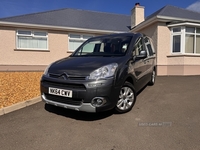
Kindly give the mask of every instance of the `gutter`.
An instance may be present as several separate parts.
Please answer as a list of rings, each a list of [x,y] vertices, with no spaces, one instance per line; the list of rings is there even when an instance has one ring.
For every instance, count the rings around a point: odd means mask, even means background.
[[[181,26],[187,26],[188,25],[189,26],[193,26],[200,27],[200,24],[196,23],[186,22],[181,22],[183,23],[179,23],[169,24],[168,27]]]
[[[68,27],[60,26],[44,25],[35,24],[21,23],[12,22],[0,21],[0,25],[11,27],[23,27],[28,28],[26,27],[32,28],[47,29],[66,31],[73,31],[92,33],[98,33],[102,34],[103,33],[107,34],[118,33],[123,33],[126,31],[120,31],[104,30],[91,29],[81,28]]]
[[[200,23],[200,20],[189,19],[185,18],[179,18],[164,16],[159,16],[158,14],[157,18],[160,19],[169,20],[167,21],[171,20],[176,21],[187,22],[191,22]]]
[[[154,23],[159,22],[163,22],[176,21],[187,22],[182,24],[183,26],[183,24],[186,25],[193,25],[200,26],[200,24],[197,23],[200,23],[200,20],[196,20],[180,18],[170,17],[166,16],[162,16],[158,15],[159,16],[154,16],[154,17],[142,22],[142,23],[139,24],[132,29],[131,28],[131,32],[136,32]],[[190,22],[195,22],[193,23],[188,23]],[[170,26],[174,26],[172,25],[167,25]]]

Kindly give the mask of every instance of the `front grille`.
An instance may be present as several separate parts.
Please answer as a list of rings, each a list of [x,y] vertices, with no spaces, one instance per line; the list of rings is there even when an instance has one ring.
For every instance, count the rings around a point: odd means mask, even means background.
[[[73,105],[80,106],[82,103],[82,99],[75,99],[64,97],[54,95],[46,94],[45,95],[46,99],[56,102],[62,103],[65,104]]]
[[[56,78],[66,80],[86,80],[86,76],[79,76],[67,75],[63,73],[64,74],[55,74],[49,73],[49,77],[54,78]]]
[[[86,90],[85,86],[82,84],[78,84],[64,83],[55,82],[49,81],[42,81],[42,83],[49,86],[63,88],[61,87],[75,89]]]
[[[86,77],[84,76],[85,77],[73,76],[74,77],[70,76],[69,79],[70,80],[86,80]]]

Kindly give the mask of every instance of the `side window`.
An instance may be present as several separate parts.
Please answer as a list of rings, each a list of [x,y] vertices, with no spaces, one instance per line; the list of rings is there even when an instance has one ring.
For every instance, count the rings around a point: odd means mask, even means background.
[[[150,40],[148,37],[145,37],[144,42],[149,55],[149,56],[153,56],[154,54],[154,52],[151,41]]]
[[[143,40],[140,36],[140,39],[139,37],[135,44],[133,52],[133,56],[138,56],[140,53],[140,51],[144,50]]]

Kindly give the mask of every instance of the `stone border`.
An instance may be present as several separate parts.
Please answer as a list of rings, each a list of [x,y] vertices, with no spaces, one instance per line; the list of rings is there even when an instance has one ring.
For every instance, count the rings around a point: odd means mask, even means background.
[[[40,102],[41,100],[40,96],[39,96],[37,97],[36,97],[32,99],[25,101],[14,104],[10,106],[6,107],[0,109],[0,116],[6,114],[20,109],[34,104]]]

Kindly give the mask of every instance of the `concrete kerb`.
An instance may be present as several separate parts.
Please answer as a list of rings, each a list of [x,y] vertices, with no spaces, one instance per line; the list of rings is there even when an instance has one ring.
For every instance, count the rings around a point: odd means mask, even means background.
[[[0,109],[0,116],[6,114],[20,109],[34,104],[40,102],[41,100],[40,96],[36,97],[32,99],[17,103],[10,106],[6,107]]]

